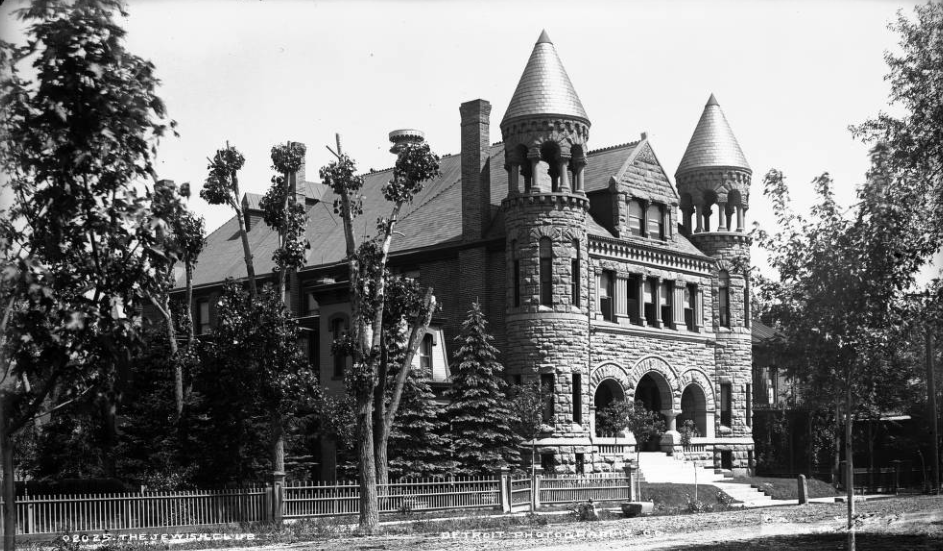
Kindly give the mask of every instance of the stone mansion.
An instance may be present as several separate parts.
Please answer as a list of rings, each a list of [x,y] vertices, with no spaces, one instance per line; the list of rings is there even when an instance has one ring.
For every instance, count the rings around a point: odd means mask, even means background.
[[[754,461],[751,422],[751,334],[749,304],[750,239],[744,232],[752,172],[716,98],[708,99],[672,182],[645,133],[635,142],[590,150],[590,120],[546,32],[540,35],[499,125],[502,142],[492,143],[490,103],[480,99],[460,104],[461,154],[442,157],[441,172],[400,215],[390,268],[433,288],[441,309],[423,343],[416,365],[428,370],[435,384],[447,384],[454,340],[472,301],[480,300],[509,382],[539,381],[554,397],[544,408],[545,426],[536,446],[544,464],[563,472],[596,472],[616,469],[635,448],[669,451],[680,449],[680,428],[691,419],[700,433],[691,443],[718,467],[746,468]],[[349,323],[343,230],[332,211],[333,193],[322,184],[305,180],[302,169],[297,190],[309,217],[307,266],[291,277],[292,305],[304,330],[303,346],[328,390],[342,393],[345,360],[331,356],[331,341]],[[215,319],[215,300],[224,279],[246,277],[235,218],[211,233],[194,275],[195,321],[198,331],[210,331]],[[637,442],[631,434],[604,434],[596,428],[596,412],[615,400],[635,400],[662,414],[670,429],[656,442]],[[272,278],[272,255],[278,235],[262,222],[257,195],[247,193],[244,202],[257,275]],[[389,211],[380,191],[392,170],[365,173],[363,219],[371,222]],[[321,452],[322,477],[331,479],[334,469],[333,444],[325,440]],[[393,131],[391,141],[423,140],[421,131]]]

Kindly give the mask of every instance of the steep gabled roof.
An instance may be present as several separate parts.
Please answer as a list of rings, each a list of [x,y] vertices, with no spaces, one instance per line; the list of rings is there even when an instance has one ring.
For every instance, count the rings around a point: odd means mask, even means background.
[[[727,120],[714,95],[711,94],[677,170],[676,175],[699,168],[724,167],[742,168],[752,172]]]
[[[547,33],[543,31],[533,50],[500,125],[517,118],[538,115],[561,115],[577,118],[589,123],[585,110]]]
[[[445,155],[440,162],[441,175],[432,182],[427,183],[411,204],[405,206],[401,213],[392,247],[393,253],[460,243],[462,239],[461,186],[461,155]],[[306,209],[309,220],[306,236],[312,246],[307,255],[306,267],[324,266],[342,262],[346,253],[342,222],[332,206],[336,197],[331,189],[318,183],[305,182],[305,197],[320,196],[320,202],[307,202]],[[242,246],[234,216],[210,234],[194,274],[194,286],[218,283],[229,277],[238,279],[246,277]],[[588,192],[607,189],[609,180],[621,170],[637,151],[640,141],[589,152],[584,182]],[[392,168],[366,174],[363,190],[363,214],[356,219],[355,226],[359,238],[365,235],[375,235],[376,218],[390,215],[390,206],[379,191],[392,176]],[[500,205],[507,193],[507,174],[504,168],[504,144],[492,144],[488,152],[491,172],[492,222],[486,233],[487,238],[501,238],[504,234],[504,218]],[[272,273],[273,265],[272,256],[278,245],[278,235],[260,220],[254,220],[250,227],[249,236],[256,274],[262,276]],[[590,216],[586,222],[589,234],[613,238],[607,229]],[[679,235],[677,244],[669,247],[686,253],[701,254],[685,239]],[[261,196],[247,193],[246,199],[250,206],[256,207]],[[181,288],[184,284],[182,272],[176,284]]]

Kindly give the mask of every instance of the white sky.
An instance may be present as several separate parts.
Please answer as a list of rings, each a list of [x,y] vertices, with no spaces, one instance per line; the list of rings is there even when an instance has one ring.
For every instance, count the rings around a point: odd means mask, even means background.
[[[162,82],[159,93],[179,126],[180,139],[166,138],[159,149],[159,176],[190,183],[198,190],[206,174],[206,158],[227,141],[241,149],[247,160],[241,179],[245,191],[264,192],[271,176],[269,150],[274,143],[292,140],[307,143],[308,180],[317,180],[317,169],[333,158],[323,145],[333,145],[335,132],[341,133],[344,150],[364,169],[390,167],[388,131],[405,127],[422,129],[435,152],[460,152],[459,104],[480,97],[493,103],[491,142],[501,141],[499,123],[541,29],[547,29],[592,122],[589,146],[594,149],[636,140],[646,130],[657,155],[672,178],[709,95],[715,93],[755,173],[748,221],[759,220],[770,231],[771,211],[762,191],[762,176],[773,166],[785,172],[795,200],[810,196],[812,178],[825,171],[833,174],[841,201],[849,205],[868,165],[866,147],[853,140],[847,128],[887,108],[884,51],[896,48],[897,36],[886,28],[898,9],[912,14],[913,1],[767,1],[679,2],[551,1],[429,1],[131,0],[125,26],[129,50],[154,62]],[[227,208],[208,206],[197,197],[192,204],[213,230],[232,215]],[[9,14],[22,3],[9,0],[0,7],[4,39],[23,40]],[[763,267],[762,255],[754,254],[754,263]]]

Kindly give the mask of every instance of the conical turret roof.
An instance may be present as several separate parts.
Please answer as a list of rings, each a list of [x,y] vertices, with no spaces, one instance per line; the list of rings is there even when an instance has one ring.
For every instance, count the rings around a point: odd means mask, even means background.
[[[715,96],[711,94],[677,170],[675,174],[680,174],[686,171],[700,168],[717,167],[731,167],[745,169],[752,172]]]
[[[581,119],[588,124],[589,120],[578,96],[548,35],[544,29],[537,41],[505,114],[502,120],[502,124],[516,118],[537,115],[561,115]]]

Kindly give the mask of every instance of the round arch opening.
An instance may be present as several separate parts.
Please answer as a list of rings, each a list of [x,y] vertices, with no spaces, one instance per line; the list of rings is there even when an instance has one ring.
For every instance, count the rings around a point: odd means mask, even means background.
[[[635,403],[643,405],[647,410],[657,412],[667,424],[667,419],[662,412],[673,408],[672,399],[670,388],[665,378],[656,372],[649,372],[640,379],[635,390]],[[637,442],[643,451],[659,451],[659,438],[653,438],[646,442]]]
[[[699,436],[707,436],[707,404],[705,395],[702,389],[698,385],[690,384],[683,390],[681,401],[681,413],[677,421],[679,432],[687,421],[691,421],[696,429]]]
[[[612,379],[605,379],[599,383],[594,394],[595,418],[596,436],[600,437],[607,436],[616,436],[613,434],[609,434],[599,417],[600,413],[614,402],[621,402],[625,401],[625,394],[620,384],[616,381]]]

